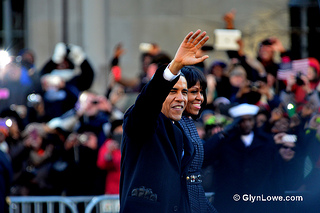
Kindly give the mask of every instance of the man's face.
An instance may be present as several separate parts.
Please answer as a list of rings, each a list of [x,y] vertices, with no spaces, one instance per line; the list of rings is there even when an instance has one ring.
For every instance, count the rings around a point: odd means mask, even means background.
[[[242,135],[246,135],[251,134],[249,133],[253,130],[255,123],[255,121],[254,116],[250,115],[246,115],[242,116],[242,118],[240,122],[240,127]]]
[[[259,54],[258,52],[260,58],[264,61],[271,61],[273,57],[274,53],[273,49],[271,45],[262,45],[259,50]]]
[[[181,76],[180,76],[179,80],[174,86],[167,97],[162,106],[162,110],[161,111],[165,116],[174,121],[179,121],[186,106],[188,99],[188,95],[187,82],[185,78]]]

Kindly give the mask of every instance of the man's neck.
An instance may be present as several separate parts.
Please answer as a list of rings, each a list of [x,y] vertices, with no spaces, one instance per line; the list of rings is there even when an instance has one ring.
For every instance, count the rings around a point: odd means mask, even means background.
[[[253,131],[249,132],[251,133],[245,135],[241,135],[241,139],[245,146],[246,147],[248,147],[252,144],[254,135]]]

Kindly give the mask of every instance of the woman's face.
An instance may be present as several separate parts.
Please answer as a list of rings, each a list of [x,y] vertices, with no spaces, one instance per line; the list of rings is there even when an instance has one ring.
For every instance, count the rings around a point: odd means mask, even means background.
[[[232,75],[234,76],[230,76],[229,79],[231,85],[235,87],[240,88],[242,84],[243,85],[246,81],[246,77],[241,75]]]
[[[201,104],[203,103],[204,99],[203,92],[204,92],[200,86],[200,82],[198,81],[196,84],[188,89],[188,102],[185,110],[186,110],[187,113],[193,115],[198,115],[199,112],[201,108]]]
[[[311,81],[315,79],[316,79],[316,72],[313,67],[309,66],[308,68],[307,77],[309,81]]]
[[[279,154],[280,154],[284,161],[288,162],[288,161],[292,160],[295,155],[294,146],[290,145],[290,147],[288,144],[284,144],[279,150]]]

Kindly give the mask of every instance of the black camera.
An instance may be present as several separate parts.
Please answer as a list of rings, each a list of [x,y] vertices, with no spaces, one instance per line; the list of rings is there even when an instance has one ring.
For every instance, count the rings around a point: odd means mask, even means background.
[[[90,102],[94,105],[100,104],[99,103],[101,102],[97,100],[94,100]]]
[[[70,45],[68,44],[64,45],[66,46],[66,57],[68,57],[71,51],[70,49]]]
[[[296,76],[296,84],[300,86],[304,85],[304,82],[301,78],[302,74],[299,72]]]
[[[251,82],[249,85],[250,89],[253,90],[259,90],[257,89],[261,88],[261,83],[259,82]]]
[[[89,140],[89,136],[86,134],[80,134],[77,136],[77,140],[81,143],[79,144],[84,144]]]
[[[40,104],[42,102],[42,98],[39,94],[31,93],[33,94],[29,94],[27,97],[27,105],[30,107]]]
[[[266,39],[262,41],[261,44],[262,45],[273,45],[274,41],[271,39]]]

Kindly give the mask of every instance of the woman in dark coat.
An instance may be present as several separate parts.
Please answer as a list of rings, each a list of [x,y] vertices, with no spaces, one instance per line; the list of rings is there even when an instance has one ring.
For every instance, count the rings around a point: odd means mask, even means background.
[[[185,76],[187,80],[188,86],[188,102],[182,118],[179,122],[189,139],[192,143],[194,147],[195,151],[195,155],[190,166],[188,170],[187,179],[187,186],[191,211],[195,213],[199,213],[216,212],[216,211],[212,204],[208,200],[205,196],[204,190],[201,184],[201,177],[200,173],[204,156],[203,145],[201,140],[198,134],[196,127],[194,123],[194,119],[198,118],[201,110],[203,106],[205,106],[207,101],[205,92],[207,84],[206,79],[202,72],[195,67],[191,66],[185,66],[181,71]]]

